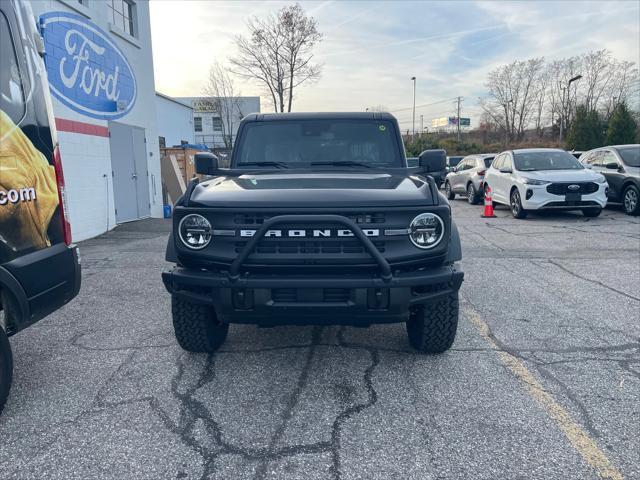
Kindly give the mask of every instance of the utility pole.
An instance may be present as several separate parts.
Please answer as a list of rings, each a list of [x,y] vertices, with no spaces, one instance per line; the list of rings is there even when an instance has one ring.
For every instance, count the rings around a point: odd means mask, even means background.
[[[416,77],[414,76],[410,78],[413,82],[413,112],[412,116],[413,120],[413,128],[412,126],[413,133],[412,131],[413,140],[415,140],[415,110],[416,90]]]
[[[423,124],[423,120],[424,116],[422,113],[420,116],[420,137],[422,137],[423,131],[424,129]]]
[[[460,123],[461,123],[460,119],[461,111],[461,105],[462,97],[458,96],[457,99],[457,142],[460,143],[461,139],[461,127]]]

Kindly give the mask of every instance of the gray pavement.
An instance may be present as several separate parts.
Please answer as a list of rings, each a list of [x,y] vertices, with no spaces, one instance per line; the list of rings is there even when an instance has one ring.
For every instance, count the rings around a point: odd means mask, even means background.
[[[0,477],[4,479],[463,479],[565,479],[617,478],[640,479],[640,219],[625,216],[617,209],[608,209],[596,220],[572,213],[545,214],[518,221],[500,207],[496,219],[480,219],[481,208],[456,199],[452,208],[462,236],[466,277],[462,289],[460,329],[453,349],[441,356],[422,356],[409,349],[403,324],[362,329],[333,327],[288,327],[265,329],[234,325],[221,352],[213,356],[184,353],[176,344],[172,331],[169,297],[159,281],[169,223],[154,219],[130,224],[81,245],[83,264],[83,290],[71,304],[11,339],[15,361],[14,386],[0,422]]]

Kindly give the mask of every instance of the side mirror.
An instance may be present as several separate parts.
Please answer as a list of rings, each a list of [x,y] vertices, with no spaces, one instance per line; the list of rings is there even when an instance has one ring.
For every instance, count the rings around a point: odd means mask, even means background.
[[[498,170],[502,173],[508,174],[512,173],[512,169],[511,169],[507,167],[503,167]]]
[[[196,153],[194,157],[195,166],[195,170],[197,174],[208,175],[216,175],[218,171],[218,158],[211,153],[205,152]]]
[[[617,170],[618,170],[619,166],[617,162],[610,162],[604,165],[606,169]]]
[[[425,173],[431,173],[444,172],[446,169],[446,150],[424,150],[419,156],[419,165]]]
[[[592,164],[584,163],[586,164],[583,164],[584,167],[588,169],[592,169],[593,168]]]

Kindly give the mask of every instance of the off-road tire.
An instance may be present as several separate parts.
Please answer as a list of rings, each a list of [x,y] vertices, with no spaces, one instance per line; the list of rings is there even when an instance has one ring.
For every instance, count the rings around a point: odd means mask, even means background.
[[[467,197],[469,204],[473,205],[477,205],[479,203],[480,197],[473,183],[469,183],[467,187]]]
[[[172,313],[175,336],[180,346],[186,351],[202,353],[214,353],[224,342],[228,332],[229,324],[218,322],[214,309],[210,306],[188,302],[172,295]]]
[[[455,199],[455,193],[451,190],[451,186],[449,182],[447,180],[445,183],[445,188],[446,196],[448,200],[452,200]]]
[[[602,210],[602,208],[591,208],[587,209],[582,209],[582,212],[585,217],[588,217],[593,218],[597,217],[601,214]]]
[[[411,313],[410,318],[406,325],[409,342],[411,346],[422,353],[433,354],[443,353],[451,347],[455,339],[458,323],[459,307],[458,292],[450,294],[442,299],[434,302],[416,307]]]
[[[628,185],[624,190],[622,196],[622,200],[623,208],[626,214],[635,216],[640,215],[640,192],[636,186],[632,185]]]
[[[8,339],[2,327],[0,325],[0,415],[8,397],[12,381],[13,367],[12,353]]]

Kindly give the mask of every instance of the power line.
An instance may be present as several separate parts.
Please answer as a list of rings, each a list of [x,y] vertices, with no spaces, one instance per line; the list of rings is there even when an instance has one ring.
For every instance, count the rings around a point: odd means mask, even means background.
[[[453,97],[443,100],[439,101],[421,105],[416,105],[415,108],[421,108],[439,104],[456,100],[457,97]],[[402,108],[388,111],[390,113],[398,112],[402,111],[411,110],[414,108],[412,107],[408,107],[406,108]]]

